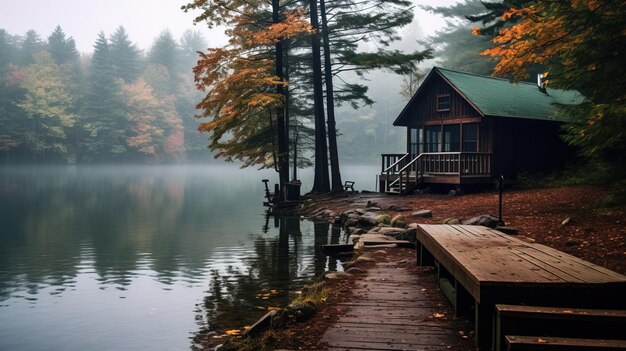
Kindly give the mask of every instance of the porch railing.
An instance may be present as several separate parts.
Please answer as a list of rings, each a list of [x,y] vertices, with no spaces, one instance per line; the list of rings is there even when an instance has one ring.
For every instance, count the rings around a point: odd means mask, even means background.
[[[491,175],[491,153],[446,152],[444,153],[423,153],[422,164],[423,172],[427,174],[440,175]]]
[[[406,189],[413,178],[416,183],[425,175],[478,176],[491,176],[491,153],[467,152],[445,152],[443,153],[423,153],[418,155],[406,154],[382,154],[381,174],[386,175],[386,190],[389,191],[391,187],[399,187],[399,190]],[[398,177],[394,180],[390,179],[392,174]]]

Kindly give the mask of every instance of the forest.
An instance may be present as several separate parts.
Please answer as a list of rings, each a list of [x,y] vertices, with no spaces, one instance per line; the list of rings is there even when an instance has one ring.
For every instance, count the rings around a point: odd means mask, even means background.
[[[194,87],[191,69],[196,63],[196,52],[208,46],[201,32],[189,30],[177,40],[167,29],[160,33],[146,53],[129,40],[127,31],[121,26],[112,34],[99,33],[91,54],[78,54],[75,41],[59,26],[45,39],[32,29],[20,37],[0,28],[0,136],[0,163],[96,163],[129,162],[153,163],[158,162],[179,162],[206,156],[206,139],[196,131],[196,123],[193,117],[198,94]]]

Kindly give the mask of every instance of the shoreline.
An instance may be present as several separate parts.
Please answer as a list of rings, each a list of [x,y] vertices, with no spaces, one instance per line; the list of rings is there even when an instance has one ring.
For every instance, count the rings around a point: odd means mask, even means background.
[[[547,245],[624,274],[626,270],[626,230],[622,223],[626,209],[625,204],[609,207],[598,206],[599,201],[608,194],[608,190],[590,186],[571,186],[567,187],[507,191],[504,195],[504,220],[507,226],[512,226],[519,229],[519,238]],[[390,217],[403,216],[406,221],[412,223],[440,223],[451,220],[463,221],[471,217],[497,213],[497,193],[493,192],[454,196],[434,194],[421,194],[401,197],[369,192],[365,193],[346,193],[335,196],[305,196],[303,203],[288,213],[296,214],[314,221],[323,221],[344,227],[347,235],[359,233],[359,228],[346,223],[351,212],[358,211],[386,215]],[[314,316],[307,321],[291,324],[282,329],[268,332],[272,347],[266,348],[259,343],[251,348],[222,348],[221,350],[271,349],[275,347],[317,349],[317,344],[326,330],[335,322],[339,313],[337,304],[351,298],[356,283],[375,263],[389,258],[384,256],[376,257],[374,261],[362,260],[360,265],[357,258],[364,253],[364,249],[354,255],[352,267],[357,268],[356,274],[340,274],[339,278],[323,279],[331,297],[319,306]],[[431,211],[429,216],[415,215],[424,210]],[[256,339],[262,343],[268,341],[268,335]],[[612,250],[598,250],[598,246],[604,248],[612,248]]]

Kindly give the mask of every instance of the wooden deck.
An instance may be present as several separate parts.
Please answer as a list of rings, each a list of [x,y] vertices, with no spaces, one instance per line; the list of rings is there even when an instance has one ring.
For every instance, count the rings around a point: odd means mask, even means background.
[[[495,304],[525,304],[543,306],[562,306],[567,307],[623,309],[626,305],[626,277],[620,274],[543,245],[527,243],[516,238],[482,226],[446,225],[418,225],[417,239],[421,246],[421,261],[426,264],[432,258],[439,265],[441,278],[448,281],[450,286],[448,294],[459,313],[468,312],[474,304],[477,347],[488,350],[492,343],[492,319]]]
[[[451,321],[450,318],[453,313],[436,287],[436,280],[432,271],[417,273],[406,268],[400,268],[391,263],[378,263],[376,267],[369,270],[367,276],[358,282],[354,292],[354,299],[339,306],[348,311],[338,318],[337,323],[329,328],[320,341],[320,347],[324,347],[331,351],[348,350],[468,350],[472,344],[459,334],[459,321]],[[464,327],[469,327],[467,322]]]

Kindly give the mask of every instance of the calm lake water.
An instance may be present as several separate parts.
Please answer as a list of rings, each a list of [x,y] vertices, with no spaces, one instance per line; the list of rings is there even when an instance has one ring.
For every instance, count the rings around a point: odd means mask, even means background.
[[[150,166],[36,167],[0,168],[0,350],[187,350],[194,347],[194,339],[212,330],[237,328],[252,323],[270,307],[285,306],[314,275],[337,268],[337,262],[319,254],[319,245],[338,241],[341,234],[325,224],[294,218],[266,219],[261,205],[264,192],[261,178],[277,179],[276,172],[213,166]],[[376,167],[346,167],[343,179],[355,180],[357,189],[374,190]],[[310,190],[311,171],[303,174],[303,190]]]

